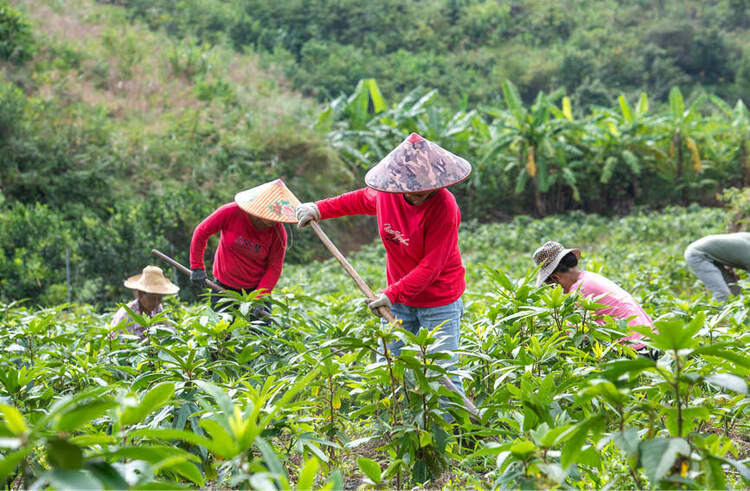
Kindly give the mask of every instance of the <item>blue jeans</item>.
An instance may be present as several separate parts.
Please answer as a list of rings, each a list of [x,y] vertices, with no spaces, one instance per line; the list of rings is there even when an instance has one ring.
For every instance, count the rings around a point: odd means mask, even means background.
[[[460,298],[447,305],[435,307],[412,307],[397,303],[393,304],[391,311],[394,316],[400,320],[404,329],[416,335],[421,327],[430,331],[442,323],[435,335],[437,342],[429,346],[428,352],[451,352],[451,359],[440,362],[441,366],[452,372],[449,378],[460,392],[464,393],[462,382],[455,372],[455,367],[458,357],[454,352],[458,349],[460,342],[460,320],[464,311],[462,299]],[[399,340],[389,344],[388,349],[397,357],[400,353],[403,343]],[[381,321],[386,324],[386,320]]]

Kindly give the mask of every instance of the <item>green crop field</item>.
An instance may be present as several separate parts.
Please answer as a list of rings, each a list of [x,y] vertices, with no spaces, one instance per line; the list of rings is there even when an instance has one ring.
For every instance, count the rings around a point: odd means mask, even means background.
[[[719,305],[682,258],[686,245],[707,234],[749,229],[750,221],[750,0],[641,0],[527,0],[378,0],[0,0],[0,483],[4,489],[491,489],[749,489],[750,483],[750,296],[737,296]],[[445,353],[430,353],[436,333],[411,333],[373,318],[354,283],[311,231],[291,229],[283,274],[272,296],[273,316],[268,325],[251,321],[256,295],[236,296],[231,312],[215,313],[204,292],[159,263],[181,288],[156,318],[133,316],[150,333],[144,341],[111,324],[114,311],[132,298],[122,280],[158,261],[149,254],[154,247],[186,263],[194,226],[238,192],[280,177],[303,203],[362,187],[364,175],[413,131],[472,162],[471,176],[451,188],[463,215],[459,239],[466,276],[458,371],[478,413],[443,385]],[[605,275],[634,295],[655,322],[657,332],[644,332],[657,360],[641,356],[619,341],[629,329],[622,320],[593,318],[596,302],[547,286],[536,288],[532,252],[548,239],[583,249],[582,268]],[[325,220],[321,225],[374,291],[385,287],[385,254],[372,217]],[[406,344],[398,357],[382,348],[396,339]],[[750,288],[747,272],[740,271],[740,288]]]
[[[425,350],[435,339],[425,330],[414,336],[402,330],[380,326],[363,305],[352,281],[334,261],[287,268],[275,300],[272,326],[250,325],[244,316],[255,299],[241,298],[235,315],[214,313],[207,305],[170,301],[163,317],[176,331],[154,326],[146,342],[128,336],[110,337],[109,314],[99,314],[81,305],[40,309],[13,303],[1,306],[0,340],[4,354],[0,374],[3,456],[0,472],[8,487],[52,485],[56,488],[171,488],[184,487],[286,489],[350,489],[355,487],[586,488],[742,488],[750,485],[750,431],[748,298],[718,306],[685,267],[681,251],[695,237],[722,230],[729,215],[720,209],[674,208],[617,219],[579,214],[537,220],[521,217],[507,224],[464,224],[460,236],[467,273],[466,313],[462,322],[460,368],[466,390],[480,410],[481,420],[472,420],[459,402],[437,382],[444,371]],[[550,237],[584,249],[583,266],[611,277],[634,294],[654,319],[659,330],[649,342],[662,353],[657,362],[638,356],[617,341],[627,329],[613,320],[601,326],[591,321],[592,302],[578,300],[550,287],[534,288],[531,250]],[[383,247],[375,243],[353,257],[353,264],[373,287],[383,285]],[[401,338],[408,344],[400,356],[379,362],[373,355],[383,340]]]

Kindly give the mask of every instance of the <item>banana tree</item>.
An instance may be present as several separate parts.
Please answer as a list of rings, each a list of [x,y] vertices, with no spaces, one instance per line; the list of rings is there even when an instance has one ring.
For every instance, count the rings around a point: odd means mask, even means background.
[[[388,139],[388,128],[381,125],[373,125],[372,120],[379,114],[386,110],[388,106],[377,85],[375,79],[362,79],[350,96],[342,95],[332,101],[325,110],[321,112],[315,125],[316,129],[326,133],[330,147],[334,149],[351,168],[354,172],[362,177],[367,169],[370,161],[384,152],[388,147],[383,145]]]
[[[588,158],[594,164],[597,171],[596,179],[603,187],[607,202],[620,201],[618,188],[636,201],[641,193],[640,177],[644,169],[651,168],[657,160],[666,155],[657,148],[655,135],[657,119],[648,115],[649,105],[646,93],[641,93],[638,104],[633,108],[623,94],[618,97],[619,111],[606,108],[595,108],[585,127],[581,140],[584,146],[591,152]]]
[[[404,137],[412,132],[417,132],[422,136],[443,146],[451,151],[460,155],[469,157],[474,152],[476,128],[483,121],[476,110],[456,112],[447,107],[437,105],[437,91],[418,87],[405,96],[402,101],[372,119],[369,126],[374,129],[378,126],[381,134],[391,134],[390,143],[394,146],[399,143]]]
[[[574,147],[567,142],[565,131],[573,119],[553,117],[550,99],[543,91],[539,93],[534,104],[528,110],[524,105],[513,83],[507,80],[502,83],[503,100],[507,109],[489,109],[487,113],[496,118],[490,126],[490,138],[485,148],[483,161],[500,158],[508,159],[505,170],[514,169],[517,174],[515,191],[520,194],[524,189],[528,180],[531,180],[535,209],[539,215],[546,215],[548,211],[546,194],[553,185],[560,183],[571,188],[575,199],[578,195],[575,176],[567,165],[567,153],[576,151]]]
[[[736,169],[741,178],[742,187],[750,186],[750,118],[747,107],[740,98],[733,108],[720,98],[712,95],[711,100],[728,120],[724,124],[722,130],[715,135],[717,139],[716,144],[712,146],[720,151],[724,150],[716,160],[736,163]]]
[[[438,91],[417,87],[410,92],[398,103],[389,108],[379,89],[375,79],[360,80],[355,90],[350,96],[341,96],[333,101],[320,115],[316,126],[319,130],[327,132],[329,145],[337,151],[356,173],[363,176],[370,166],[381,159],[409,133],[416,132],[428,139],[434,141],[463,156],[474,154],[476,126],[483,123],[477,111],[455,111],[436,105]]]
[[[693,176],[701,173],[703,168],[699,146],[696,140],[703,140],[704,120],[700,110],[706,99],[706,94],[700,94],[690,106],[686,107],[682,94],[677,86],[670,90],[669,99],[670,111],[664,119],[663,132],[668,139],[669,157],[660,168],[663,177],[673,182],[675,188],[678,192],[679,200],[685,203],[685,188],[690,186],[689,173]],[[692,172],[690,167],[686,165],[688,157],[692,164]]]

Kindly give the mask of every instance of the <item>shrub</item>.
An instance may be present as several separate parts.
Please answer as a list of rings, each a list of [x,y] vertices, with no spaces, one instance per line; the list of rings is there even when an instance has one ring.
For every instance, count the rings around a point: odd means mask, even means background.
[[[33,52],[33,40],[31,32],[31,25],[21,12],[9,4],[7,0],[0,0],[0,60],[7,60],[13,62],[20,63],[30,58]]]
[[[25,98],[21,90],[12,84],[6,82],[0,76],[0,148],[4,146],[1,142],[7,140],[17,129],[21,120],[25,105]]]
[[[739,189],[735,188],[730,188],[721,193],[719,197],[727,205],[729,212],[727,216],[727,229],[732,232],[745,231],[750,230],[750,188]]]

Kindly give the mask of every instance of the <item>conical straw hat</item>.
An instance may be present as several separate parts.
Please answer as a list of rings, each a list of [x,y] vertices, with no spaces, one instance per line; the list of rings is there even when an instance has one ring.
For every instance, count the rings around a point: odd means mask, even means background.
[[[179,291],[179,287],[174,284],[164,276],[161,268],[150,265],[144,268],[141,274],[135,275],[129,278],[124,282],[124,286],[130,289],[142,291],[147,293],[158,294],[174,294]]]
[[[457,156],[413,132],[408,138],[397,147],[366,174],[365,181],[368,186],[380,191],[397,193],[429,191],[453,185],[467,178],[471,171],[471,166],[467,160]]]
[[[248,213],[261,218],[278,222],[287,223],[297,223],[296,214],[296,210],[300,203],[299,201],[287,187],[280,178],[273,181],[236,194],[235,201],[242,209]]]

